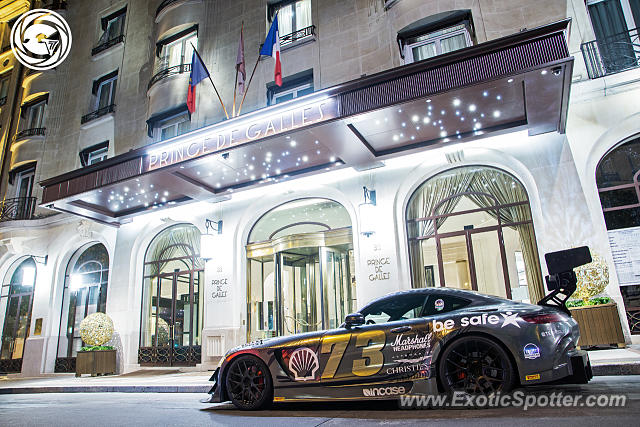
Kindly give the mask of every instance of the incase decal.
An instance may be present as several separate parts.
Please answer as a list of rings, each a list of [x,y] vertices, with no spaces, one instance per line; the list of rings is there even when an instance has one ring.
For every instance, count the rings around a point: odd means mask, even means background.
[[[540,378],[540,374],[533,374],[529,375],[526,375],[526,380],[528,381],[535,380],[539,380]]]
[[[405,387],[401,386],[385,387],[363,389],[363,395],[366,397],[389,396],[394,395],[398,395],[405,394]]]
[[[523,350],[524,352],[524,357],[527,359],[535,359],[540,357],[540,351],[538,347],[534,344],[530,343],[525,346]]]
[[[435,310],[437,311],[441,311],[445,308],[444,307],[445,304],[443,299],[437,299],[435,302]]]
[[[498,325],[502,321],[500,328],[510,325],[520,328],[520,326],[517,321],[518,319],[518,313],[506,312],[508,313],[500,313],[502,320],[498,315],[485,313],[481,315],[473,316],[465,316],[460,319],[460,326],[463,327],[479,325]],[[444,321],[439,321],[434,319],[432,322],[432,328],[434,332],[442,331],[445,329],[453,329],[456,325],[454,319],[448,319]]]
[[[294,374],[294,379],[304,381],[311,380],[315,380],[315,374],[319,367],[318,357],[312,350],[306,347],[302,347],[295,350],[291,355],[289,362],[289,368]]]

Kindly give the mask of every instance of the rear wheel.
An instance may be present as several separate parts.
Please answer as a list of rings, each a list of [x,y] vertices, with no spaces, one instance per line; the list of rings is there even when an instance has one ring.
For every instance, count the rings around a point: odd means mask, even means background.
[[[467,336],[456,340],[444,349],[439,365],[439,377],[446,392],[463,392],[471,394],[484,394],[488,395],[497,392],[508,392],[513,388],[516,377],[516,372],[508,355],[502,347],[490,339],[478,336]]]
[[[265,363],[258,358],[250,355],[236,357],[231,363],[226,376],[226,390],[233,404],[238,408],[244,410],[254,410],[262,408],[272,402],[272,380],[268,369]]]

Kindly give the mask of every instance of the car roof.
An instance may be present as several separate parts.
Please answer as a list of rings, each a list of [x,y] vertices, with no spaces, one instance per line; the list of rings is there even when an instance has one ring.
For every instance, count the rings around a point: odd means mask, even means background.
[[[433,287],[429,288],[422,288],[406,290],[391,293],[373,300],[366,304],[363,308],[388,298],[392,298],[407,295],[416,295],[425,296],[433,294],[448,295],[467,299],[473,302],[494,303],[498,303],[507,301],[512,302],[501,298],[482,294],[478,292],[444,287]]]

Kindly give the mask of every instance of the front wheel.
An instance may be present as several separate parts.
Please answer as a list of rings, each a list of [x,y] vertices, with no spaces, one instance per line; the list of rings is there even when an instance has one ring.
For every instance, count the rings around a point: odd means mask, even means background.
[[[496,392],[509,392],[515,384],[516,374],[513,364],[504,349],[499,345],[490,339],[478,336],[468,336],[456,340],[444,349],[439,365],[439,374],[442,385],[446,392],[463,392],[471,394],[482,394],[489,395]]]
[[[254,410],[262,408],[272,402],[272,380],[268,368],[264,362],[258,358],[250,355],[244,355],[236,358],[230,364],[226,378],[226,390],[233,404],[238,408],[244,410]]]

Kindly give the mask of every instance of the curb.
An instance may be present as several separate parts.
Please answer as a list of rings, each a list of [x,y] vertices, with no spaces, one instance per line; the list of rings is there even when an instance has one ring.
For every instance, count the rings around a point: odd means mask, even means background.
[[[95,386],[58,386],[12,387],[0,388],[0,395],[5,394],[24,394],[47,393],[106,393],[110,392],[131,393],[208,393],[211,388],[211,385],[173,386],[121,386],[115,385],[111,386],[105,385],[99,385]]]
[[[640,375],[640,363],[620,363],[618,364],[606,364],[592,365],[592,371],[594,376],[612,376],[635,375]]]

